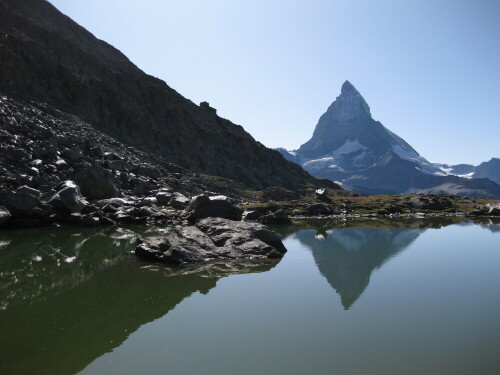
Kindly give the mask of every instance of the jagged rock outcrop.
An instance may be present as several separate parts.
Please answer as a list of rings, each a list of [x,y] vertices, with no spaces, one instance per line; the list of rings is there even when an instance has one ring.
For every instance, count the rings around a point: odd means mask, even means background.
[[[162,157],[175,164],[193,171],[226,177],[243,183],[252,188],[262,188],[275,185],[295,188],[305,184],[322,185],[296,165],[286,161],[275,151],[268,149],[251,137],[242,127],[220,117],[206,104],[199,106],[186,99],[162,81],[144,73],[132,63],[120,52],[105,42],[98,39],[60,12],[47,1],[39,0],[3,0],[0,4],[0,92],[15,98],[23,98],[46,103],[55,108],[77,116],[94,127],[124,143],[146,152]],[[108,165],[119,172],[123,166],[122,162],[110,160]],[[68,156],[71,160],[80,158],[77,150],[68,150]],[[150,170],[145,175],[156,178],[157,173]],[[44,147],[43,152],[54,152],[53,148]],[[23,158],[27,156],[18,152],[16,157]]]
[[[481,196],[495,198],[500,198],[500,185],[486,179],[467,179],[447,173],[443,166],[431,163],[421,156],[405,141],[372,118],[368,104],[352,84],[347,80],[342,86],[341,93],[320,118],[311,139],[297,150],[289,152],[283,149],[277,149],[285,158],[298,164],[318,178],[326,178],[342,183],[344,187],[356,192],[379,194],[421,193],[448,193],[474,197]],[[457,173],[469,170],[464,166],[456,166]]]
[[[141,241],[135,251],[136,255],[143,258],[156,260],[170,264],[181,264],[214,261],[218,260],[259,259],[280,258],[285,254],[286,250],[281,241],[281,237],[260,224],[247,222],[238,222],[221,218],[206,218],[201,220],[194,226],[177,226],[173,228],[164,236],[147,238]]]

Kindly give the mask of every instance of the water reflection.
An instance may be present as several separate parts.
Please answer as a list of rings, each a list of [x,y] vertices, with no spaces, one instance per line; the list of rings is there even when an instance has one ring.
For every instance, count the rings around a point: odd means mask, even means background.
[[[461,218],[407,220],[403,219],[386,221],[381,220],[373,221],[351,221],[347,222],[331,221],[322,221],[303,223],[302,227],[310,228],[301,230],[297,227],[281,230],[284,236],[292,235],[303,245],[311,250],[316,264],[320,272],[339,295],[344,309],[348,309],[358,300],[369,284],[371,275],[374,270],[382,267],[388,260],[404,250],[428,228],[439,228],[459,222]],[[483,220],[481,225],[492,231],[497,231],[499,227],[492,222]]]
[[[0,296],[2,303],[0,314],[0,356],[10,360],[0,361],[0,373],[7,374],[71,374],[79,371],[96,358],[118,346],[132,333],[142,325],[166,314],[185,298],[196,292],[206,293],[216,285],[217,280],[228,275],[268,271],[276,265],[278,261],[240,262],[223,262],[180,268],[163,266],[140,261],[128,253],[134,248],[137,235],[152,230],[147,228],[73,230],[60,228],[56,230],[43,230],[4,232],[0,234],[0,243],[5,244],[0,250],[2,270],[0,281]]]
[[[352,228],[339,230],[329,230],[324,233],[318,234],[310,230],[299,231],[294,236],[312,251],[318,269],[340,296],[341,302],[345,309],[349,309],[352,305],[361,295],[369,284],[371,274],[375,269],[379,268],[389,259],[404,249],[416,239],[424,230],[420,229],[388,229],[366,228]]]

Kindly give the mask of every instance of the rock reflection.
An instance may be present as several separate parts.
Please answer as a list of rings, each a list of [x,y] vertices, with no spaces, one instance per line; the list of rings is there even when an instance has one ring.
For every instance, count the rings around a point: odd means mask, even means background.
[[[0,374],[72,374],[81,370],[96,358],[118,346],[132,333],[142,325],[165,315],[184,299],[196,292],[206,293],[215,286],[218,279],[235,274],[265,272],[276,266],[277,261],[223,262],[170,268],[137,260],[130,252],[135,246],[135,239],[139,233],[150,230],[146,228],[73,230],[60,228],[56,230],[30,231],[6,232],[0,233],[0,242],[9,244],[0,249],[0,260],[2,264],[1,287],[0,291],[3,308],[0,312],[0,348],[3,358],[10,358],[0,364]],[[43,259],[38,262],[32,261],[35,254]],[[63,260],[76,257],[73,262],[67,263]]]

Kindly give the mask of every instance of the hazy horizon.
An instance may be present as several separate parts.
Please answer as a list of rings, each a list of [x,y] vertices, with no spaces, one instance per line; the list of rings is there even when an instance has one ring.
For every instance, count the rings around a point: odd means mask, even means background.
[[[95,35],[119,49],[142,70],[161,79],[184,96],[196,103],[206,100],[217,109],[219,115],[241,125],[257,140],[269,147],[297,148],[310,139],[317,121],[339,94],[342,83],[347,79],[358,89],[370,106],[373,118],[403,138],[428,160],[446,163],[478,163],[500,156],[497,152],[500,132],[494,110],[500,103],[500,93],[496,89],[500,83],[498,42],[500,33],[497,17],[500,4],[494,1],[426,1],[404,4],[394,0],[375,3],[367,1],[334,2],[330,1],[244,1],[235,3],[223,0],[208,2],[190,0],[182,2],[151,0],[141,2],[110,0],[104,3],[96,0],[50,0],[56,7]]]

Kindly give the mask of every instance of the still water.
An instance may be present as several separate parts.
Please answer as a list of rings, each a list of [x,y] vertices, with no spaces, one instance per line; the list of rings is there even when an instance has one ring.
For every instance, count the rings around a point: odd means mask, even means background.
[[[154,234],[162,230],[143,227],[95,229],[68,228],[36,229],[0,232],[0,373],[5,374],[304,374],[500,374],[500,226],[488,221],[481,223],[421,220],[404,222],[313,222],[278,228],[289,251],[281,261],[230,263],[174,268],[138,261],[131,253],[137,235]]]

